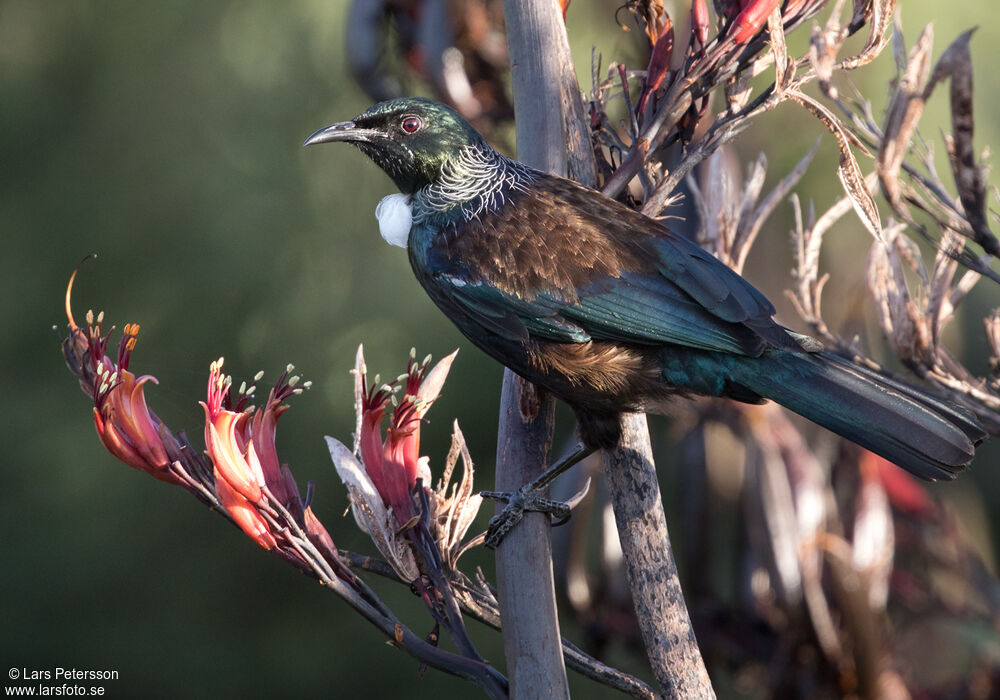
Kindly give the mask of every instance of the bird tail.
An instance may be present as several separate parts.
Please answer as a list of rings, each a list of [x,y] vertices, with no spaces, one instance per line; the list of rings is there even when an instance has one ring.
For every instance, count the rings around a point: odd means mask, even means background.
[[[924,479],[952,479],[972,461],[975,449],[986,437],[983,427],[973,416],[916,388],[868,369],[830,352],[800,353],[773,349],[751,362],[733,362],[727,373],[736,390],[743,389],[772,400]]]

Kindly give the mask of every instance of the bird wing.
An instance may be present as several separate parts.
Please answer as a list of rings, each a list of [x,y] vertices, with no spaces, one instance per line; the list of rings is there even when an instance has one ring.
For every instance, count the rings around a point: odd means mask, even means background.
[[[624,273],[619,277],[598,279],[581,291],[576,302],[559,309],[560,316],[579,324],[595,339],[644,344],[672,344],[706,350],[757,355],[764,349],[762,339],[742,324],[725,320],[712,313],[680,288],[659,275]]]
[[[455,274],[432,274],[431,278],[435,288],[431,294],[441,305],[449,307],[488,332],[508,340],[522,342],[533,336],[546,340],[557,342],[581,343],[591,340],[590,335],[579,325],[559,315],[559,311],[564,305],[545,295],[528,300],[503,291],[488,282],[470,283]]]
[[[433,276],[440,295],[448,299],[456,310],[487,331],[510,340],[525,340],[530,336],[549,341],[578,343],[593,340],[604,340],[649,345],[672,344],[694,348],[740,354],[759,355],[765,343],[759,335],[745,325],[724,320],[713,314],[683,291],[660,276],[629,274],[616,278],[603,278],[595,281],[569,298],[556,290],[539,290],[532,299],[515,295],[486,280],[472,283],[452,274]]]
[[[487,331],[515,341],[531,337],[558,342],[601,340],[648,345],[672,344],[689,348],[756,356],[768,345],[797,347],[784,329],[773,321],[774,307],[755,287],[703,249],[617,202],[562,178],[542,175],[541,187],[532,187],[495,212],[484,212],[476,220],[459,224],[432,237],[424,261],[427,279],[436,290],[432,295]]]

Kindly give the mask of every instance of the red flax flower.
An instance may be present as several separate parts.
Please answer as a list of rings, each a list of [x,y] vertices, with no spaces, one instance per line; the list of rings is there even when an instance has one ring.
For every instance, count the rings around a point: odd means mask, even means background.
[[[399,526],[405,525],[416,513],[411,493],[420,477],[425,487],[429,487],[430,477],[426,464],[421,462],[419,454],[421,420],[438,394],[454,354],[443,361],[428,374],[429,356],[418,364],[412,351],[406,372],[390,384],[379,385],[378,376],[369,386],[362,357],[357,369],[361,387],[359,397],[361,409],[360,454],[365,470],[382,499],[385,506],[391,508]],[[380,431],[390,405],[389,423],[384,440]],[[402,399],[396,400],[397,391],[403,390]],[[434,376],[434,381],[424,381]]]
[[[181,444],[147,405],[143,390],[148,382],[158,383],[156,379],[148,374],[138,377],[128,370],[131,353],[136,344],[139,328],[138,324],[126,324],[115,358],[107,357],[107,347],[111,331],[105,336],[103,329],[103,311],[95,316],[91,310],[86,314],[86,328],[79,327],[73,317],[70,303],[72,287],[77,271],[73,272],[66,291],[66,307],[70,336],[63,341],[63,353],[69,367],[78,377],[82,388],[94,401],[93,416],[99,438],[112,455],[129,465],[168,483],[178,484],[182,483],[170,470],[175,460],[188,461],[183,457]]]
[[[230,397],[232,379],[222,373],[223,357],[211,364],[206,402],[202,402],[206,417],[205,430],[206,451],[213,462],[217,493],[220,503],[244,532],[266,550],[274,549],[277,545],[271,526],[260,511],[268,506],[268,494],[284,508],[296,511],[302,511],[297,487],[287,467],[279,464],[275,444],[276,421],[288,407],[285,400],[309,387],[309,382],[300,385],[298,376],[289,376],[293,368],[290,364],[269,394],[263,410],[247,405],[257,386],[240,386],[235,406]],[[298,512],[297,520],[302,520],[302,513]],[[261,378],[260,372],[254,380]]]
[[[421,499],[437,505],[436,493],[430,490],[430,472],[426,458],[420,458],[420,424],[424,415],[438,396],[455,355],[449,355],[429,370],[430,357],[418,363],[411,352],[406,372],[391,383],[381,383],[378,376],[369,384],[362,348],[359,348],[355,365],[355,398],[357,417],[354,452],[332,437],[326,439],[338,474],[349,490],[352,510],[358,524],[373,540],[379,550],[404,580],[413,581],[420,575],[409,543],[404,534],[420,517],[414,500],[418,480],[423,488]],[[467,498],[461,502],[463,514],[445,516],[450,522],[473,508],[465,508]],[[471,521],[463,518],[462,536]],[[387,417],[388,424],[383,437],[383,426]]]
[[[457,350],[429,370],[430,355],[418,364],[412,349],[406,372],[389,383],[381,383],[378,376],[369,384],[362,348],[358,348],[355,365],[355,404],[357,413],[354,452],[332,437],[326,439],[335,468],[350,494],[352,512],[360,528],[368,535],[396,573],[423,599],[436,623],[447,630],[464,655],[480,659],[466,631],[452,585],[457,559],[481,537],[462,545],[462,540],[483,499],[473,492],[472,461],[456,421],[452,444],[438,488],[431,489],[428,459],[419,455],[421,420],[440,392]],[[450,482],[460,456],[464,473],[457,485]],[[385,419],[389,418],[384,438],[382,432]]]
[[[673,51],[674,41],[674,32],[671,19],[664,13],[658,35],[652,47],[643,88],[637,109],[637,115],[641,118],[646,106],[649,97],[662,86],[667,76]]]
[[[693,0],[691,10],[691,25],[694,36],[700,46],[704,47],[708,40],[709,18],[708,10],[706,0]]]
[[[735,44],[741,44],[751,39],[767,21],[770,14],[781,4],[781,0],[740,0],[740,11],[732,25],[729,36]]]

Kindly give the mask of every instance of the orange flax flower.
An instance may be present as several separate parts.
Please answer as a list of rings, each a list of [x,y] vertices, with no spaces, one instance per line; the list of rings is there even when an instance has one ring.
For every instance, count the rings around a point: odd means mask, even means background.
[[[206,403],[202,403],[206,415],[205,436],[207,447],[205,454],[194,449],[182,432],[175,436],[146,405],[144,385],[156,379],[150,376],[135,377],[128,366],[140,326],[126,324],[116,357],[107,356],[108,337],[103,330],[103,314],[88,313],[84,328],[74,321],[70,302],[75,270],[66,289],[66,310],[71,334],[62,340],[62,350],[69,369],[78,377],[81,387],[94,403],[93,416],[100,440],[116,458],[161,480],[181,485],[207,505],[221,508],[241,529],[264,549],[275,551],[307,572],[312,570],[312,563],[276,532],[287,527],[300,528],[339,577],[350,583],[355,579],[340,559],[326,528],[303,501],[289,468],[279,463],[275,445],[276,420],[287,410],[286,398],[309,388],[310,382],[300,383],[289,365],[270,392],[262,410],[247,406],[257,386],[241,386],[234,406],[230,396],[231,378],[222,374],[222,359],[211,366]]]
[[[219,476],[218,468],[216,471],[216,493],[221,505],[242,531],[265,550],[274,550],[277,546],[277,542],[271,532],[270,526],[251,503]]]
[[[143,391],[147,382],[157,383],[156,379],[148,374],[138,377],[128,370],[131,353],[135,346],[139,330],[139,324],[126,324],[115,360],[106,354],[110,331],[106,336],[103,331],[103,312],[96,315],[89,311],[86,317],[86,329],[77,325],[72,313],[70,300],[75,270],[66,289],[66,307],[70,336],[63,341],[63,353],[69,367],[78,377],[82,388],[94,401],[93,417],[99,438],[112,455],[130,466],[169,483],[178,484],[183,483],[170,472],[171,465],[182,455],[181,445],[147,404]]]
[[[275,444],[276,422],[288,407],[284,402],[289,396],[300,393],[311,385],[308,381],[300,386],[298,376],[289,376],[293,368],[290,364],[269,394],[263,410],[246,406],[257,386],[241,386],[235,406],[230,399],[231,377],[222,374],[223,357],[211,364],[206,402],[202,402],[206,417],[205,430],[206,450],[213,463],[219,501],[245,533],[267,550],[278,546],[269,524],[260,511],[268,507],[265,490],[281,505],[302,519],[302,506],[297,487],[289,471],[278,462]],[[258,374],[254,380],[258,382],[262,375]]]

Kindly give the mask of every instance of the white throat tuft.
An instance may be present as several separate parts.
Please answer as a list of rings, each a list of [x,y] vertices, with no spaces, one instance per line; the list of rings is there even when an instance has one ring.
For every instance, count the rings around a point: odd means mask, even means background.
[[[381,236],[391,245],[406,249],[412,222],[412,211],[409,195],[397,193],[386,196],[380,201],[375,210],[375,215],[378,221]]]

